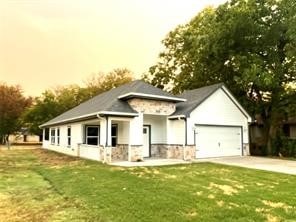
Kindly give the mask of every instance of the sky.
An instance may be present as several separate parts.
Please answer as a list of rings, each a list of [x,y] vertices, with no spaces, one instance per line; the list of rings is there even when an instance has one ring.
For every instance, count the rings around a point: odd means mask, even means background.
[[[61,85],[76,84],[83,85],[84,81],[93,73],[108,72],[115,68],[128,68],[134,73],[136,78],[140,78],[143,73],[148,71],[149,67],[156,63],[158,55],[163,47],[161,43],[169,31],[173,30],[177,25],[186,23],[200,11],[207,6],[217,6],[226,0],[0,0],[0,82],[21,86],[25,95],[38,96],[46,89]]]

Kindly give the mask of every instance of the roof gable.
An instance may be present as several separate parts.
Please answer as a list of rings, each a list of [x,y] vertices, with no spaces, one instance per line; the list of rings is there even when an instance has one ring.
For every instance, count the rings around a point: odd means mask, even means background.
[[[186,117],[190,116],[190,113],[201,104],[215,92],[219,89],[222,89],[223,91],[237,107],[248,119],[250,121],[251,121],[251,117],[235,98],[232,94],[223,83],[220,83],[208,86],[207,86],[192,90],[186,91],[183,93],[178,96],[180,96],[186,99],[187,101],[180,103],[176,105],[176,111],[170,116],[186,116]]]

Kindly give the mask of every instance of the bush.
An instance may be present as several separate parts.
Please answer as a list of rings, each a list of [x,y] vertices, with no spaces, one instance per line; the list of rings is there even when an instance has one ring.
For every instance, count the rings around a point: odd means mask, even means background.
[[[285,157],[296,157],[296,140],[286,137],[282,136],[276,138],[273,143],[273,154],[275,155],[279,155],[279,153]]]

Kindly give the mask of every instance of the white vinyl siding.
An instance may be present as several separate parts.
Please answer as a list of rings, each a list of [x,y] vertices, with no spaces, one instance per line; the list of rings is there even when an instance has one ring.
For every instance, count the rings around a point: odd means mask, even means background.
[[[248,132],[248,121],[247,117],[243,114],[233,102],[225,93],[222,89],[218,89],[215,93],[208,98],[194,110],[192,112],[190,116],[187,121],[188,122],[187,127],[188,137],[188,144],[194,144],[194,135],[193,131],[195,127],[195,124],[220,125],[222,126],[225,125],[243,126],[243,143],[249,143]]]
[[[167,134],[168,140],[168,144],[185,144],[185,121],[182,119],[178,120],[167,120],[168,136]]]
[[[151,143],[154,144],[166,143],[167,142],[166,123],[166,116],[156,115],[145,115],[144,113],[144,120],[143,124],[146,125],[150,125],[151,127]],[[142,134],[142,129],[140,129],[139,130]]]

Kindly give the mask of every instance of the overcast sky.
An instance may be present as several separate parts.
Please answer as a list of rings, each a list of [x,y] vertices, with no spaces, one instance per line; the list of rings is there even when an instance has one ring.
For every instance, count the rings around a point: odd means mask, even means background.
[[[83,84],[83,80],[87,79],[89,75],[100,71],[107,72],[115,68],[121,68],[125,67],[131,70],[139,77],[145,72],[157,61],[157,57],[162,48],[161,41],[169,31],[173,29],[179,24],[186,23],[203,8],[209,5],[217,6],[226,0],[0,0],[0,80],[10,84],[20,84],[27,95],[38,95],[46,89],[57,85],[74,84]]]

